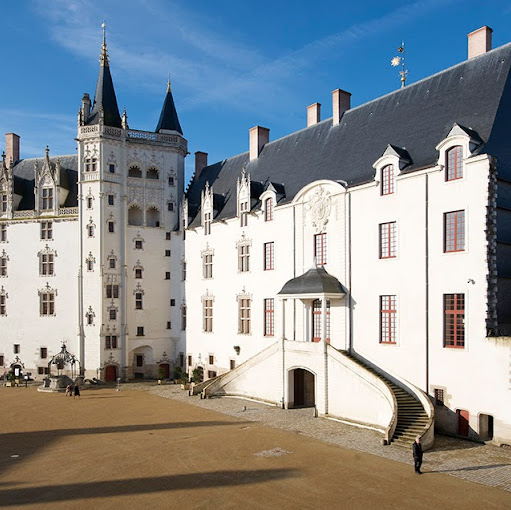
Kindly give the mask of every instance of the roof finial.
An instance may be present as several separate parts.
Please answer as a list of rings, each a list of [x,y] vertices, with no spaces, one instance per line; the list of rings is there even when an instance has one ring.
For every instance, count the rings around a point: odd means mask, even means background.
[[[167,92],[167,93],[170,92],[171,88],[170,72],[169,74],[168,72]]]
[[[406,84],[406,79],[408,74],[408,70],[406,69],[405,56],[405,45],[404,40],[400,46],[397,51],[403,55],[394,57],[391,61],[391,65],[395,67],[401,64],[401,70],[399,73],[401,77],[401,88],[404,88]]]
[[[102,22],[101,27],[103,31],[103,42],[100,55],[100,65],[104,66],[108,66],[109,62],[108,57],[106,42],[106,22],[104,21]]]

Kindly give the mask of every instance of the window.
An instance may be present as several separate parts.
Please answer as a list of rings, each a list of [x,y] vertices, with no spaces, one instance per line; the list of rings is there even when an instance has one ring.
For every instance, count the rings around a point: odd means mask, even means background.
[[[135,292],[135,309],[140,310],[144,309],[143,308],[143,295],[141,292],[137,292],[136,294]]]
[[[322,301],[318,299],[313,301],[312,308],[312,330],[313,342],[318,342],[322,340]],[[326,342],[330,343],[330,302],[328,299],[326,302],[326,325],[325,338]]]
[[[40,276],[54,276],[54,253],[41,253],[40,258]]]
[[[435,405],[439,406],[443,406],[444,404],[444,391],[443,389],[435,388],[434,391]]]
[[[85,159],[85,170],[86,172],[90,172],[91,170],[91,160],[92,159],[89,158]]]
[[[380,343],[396,343],[396,316],[397,312],[396,303],[396,295],[385,295],[380,297]]]
[[[186,306],[182,306],[181,311],[181,328],[183,331],[186,330],[187,322],[187,313]]]
[[[93,197],[88,196],[86,200],[87,208],[88,209],[92,209],[93,207]]]
[[[168,210],[169,212],[173,212],[174,210],[174,203],[172,202],[168,202],[167,207],[168,205]]]
[[[203,278],[205,279],[209,279],[213,278],[213,254],[209,253],[211,254],[204,254],[203,257]]]
[[[40,315],[45,316],[51,316],[55,315],[55,293],[51,291],[40,292]]]
[[[230,370],[232,370],[236,367],[236,363],[234,359],[233,361],[231,358],[230,363]]]
[[[91,167],[91,171],[94,172],[98,171],[97,170],[97,158],[92,158],[91,163],[92,163]]]
[[[38,367],[38,375],[46,375],[50,372],[49,371],[48,367]]]
[[[250,246],[247,244],[242,244],[238,246],[238,272],[248,272],[250,269]]]
[[[274,298],[264,299],[264,336],[268,336],[270,337],[274,336]]]
[[[175,299],[170,299],[170,305],[171,307],[175,306]]]
[[[192,364],[192,356],[190,355],[188,355],[188,366],[191,366]]]
[[[171,273],[169,272],[165,272],[165,278],[166,280],[170,280]]]
[[[273,199],[268,197],[265,201],[265,221],[272,221],[273,219]]]
[[[6,314],[6,305],[7,295],[5,294],[0,294],[0,314],[1,316],[5,316]]]
[[[238,334],[250,334],[251,330],[251,322],[250,318],[251,312],[251,300],[248,298],[241,298],[238,300],[239,306],[238,329]]]
[[[109,268],[111,269],[115,269],[116,267],[116,259],[114,257],[110,257],[109,260]]]
[[[379,226],[380,248],[380,259],[392,258],[396,258],[396,222],[391,222],[387,223],[381,224]]]
[[[204,214],[204,234],[206,235],[210,235],[211,231],[211,212],[207,212],[205,213]]]
[[[42,191],[41,209],[44,210],[49,210],[53,209],[53,188],[43,188]]]
[[[171,232],[166,232],[166,240],[171,240]]]
[[[108,167],[109,168],[109,172],[113,174],[114,172],[115,174],[115,164],[109,164]]]
[[[444,294],[444,347],[464,348],[465,342],[465,298],[464,294]]]
[[[143,248],[143,241],[141,240],[135,240],[135,249],[142,250]]]
[[[14,344],[14,352],[15,354],[19,354],[20,352],[20,344]]]
[[[138,367],[142,367],[143,365],[143,355],[136,355],[136,366]]]
[[[208,358],[208,364],[213,365],[214,365],[214,355],[209,355]]]
[[[8,206],[8,195],[4,193],[3,193],[1,197],[1,208],[2,212],[7,212]]]
[[[114,195],[112,194],[108,194],[108,204],[109,206],[113,206],[114,204]]]
[[[171,327],[171,321],[167,321],[167,325],[166,329],[169,329],[170,331]]]
[[[166,257],[170,257],[171,255],[171,250],[165,250],[165,255]]]
[[[143,272],[142,268],[135,268],[135,279],[142,279],[142,276]]]
[[[2,242],[6,242],[7,240],[7,226],[6,224],[2,224],[0,227],[0,241]]]
[[[94,225],[90,224],[89,224],[87,228],[88,233],[88,237],[94,237]]]
[[[91,312],[86,314],[87,320],[87,324],[89,325],[93,325],[94,321],[94,314]]]
[[[117,347],[117,335],[106,335],[105,338],[105,348],[108,349],[116,349]]]
[[[316,263],[316,266],[321,266],[326,265],[327,261],[327,240],[326,233],[314,234],[314,255]]]
[[[248,223],[248,202],[241,202],[240,205],[240,226],[242,227],[246,227]]]
[[[218,372],[209,370],[208,373],[208,379],[211,379],[216,377]]]
[[[394,193],[394,169],[393,165],[388,165],[383,167],[381,171],[381,195],[388,195]]]
[[[183,261],[182,264],[182,281],[186,281],[186,262]]]
[[[265,271],[274,269],[274,242],[264,243],[264,269]]]
[[[142,173],[139,167],[135,166],[133,166],[129,168],[128,173],[128,177],[135,178],[142,178]]]
[[[6,256],[2,256],[1,258],[0,256],[0,276],[7,276],[7,260],[8,260]]]
[[[465,215],[463,210],[450,212],[444,214],[444,253],[464,251],[465,247]]]
[[[109,320],[116,320],[117,318],[117,310],[114,308],[110,308],[109,311]]]
[[[168,181],[168,185],[170,186],[174,186],[175,180],[174,182],[174,178],[173,176],[169,176]]]
[[[114,222],[112,221],[108,221],[108,232],[110,233],[114,233]]]
[[[213,332],[213,299],[203,299],[203,332]]]
[[[93,271],[94,267],[94,259],[90,258],[88,258],[87,261],[87,270],[89,271]]]
[[[137,326],[137,336],[144,336],[144,327],[141,326]]]
[[[49,240],[53,239],[53,222],[51,221],[42,221],[41,224],[40,236],[41,240]]]
[[[446,152],[446,181],[456,180],[463,177],[463,165],[462,161],[463,155],[463,150],[461,146],[454,146]]]
[[[116,284],[107,284],[106,287],[106,297],[109,298],[118,298],[119,296],[119,286]]]
[[[146,178],[149,179],[158,180],[159,178],[159,173],[157,169],[155,168],[149,168],[146,172]]]

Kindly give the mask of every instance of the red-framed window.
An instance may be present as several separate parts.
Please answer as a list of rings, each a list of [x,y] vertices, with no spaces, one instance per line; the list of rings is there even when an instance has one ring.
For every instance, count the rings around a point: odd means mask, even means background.
[[[380,297],[380,343],[388,343],[392,344],[396,343],[397,335],[396,323],[397,313],[397,301],[395,295],[384,295]]]
[[[396,222],[390,222],[388,223],[384,223],[379,225],[380,252],[379,257],[381,259],[391,258],[395,258],[397,253],[396,236]]]
[[[383,167],[381,171],[381,195],[386,195],[393,194],[395,189],[394,182],[394,165],[388,165]]]
[[[463,178],[463,150],[461,146],[454,146],[446,152],[446,181],[449,181]]]
[[[274,298],[264,299],[264,336],[274,336]]]
[[[464,251],[465,247],[465,211],[463,210],[444,213],[444,253]]]
[[[273,199],[270,197],[265,200],[265,221],[272,221],[273,219]]]
[[[326,265],[327,261],[327,233],[314,234],[314,254],[316,262],[316,266],[321,266]]]
[[[264,269],[265,271],[274,269],[274,242],[267,242],[269,243],[264,243]]]
[[[312,308],[312,332],[313,342],[317,342],[321,341],[322,337],[322,301],[318,299],[313,301]],[[330,302],[328,299],[326,302],[326,341],[330,344]]]
[[[455,348],[464,348],[465,342],[465,294],[444,294],[444,347]]]

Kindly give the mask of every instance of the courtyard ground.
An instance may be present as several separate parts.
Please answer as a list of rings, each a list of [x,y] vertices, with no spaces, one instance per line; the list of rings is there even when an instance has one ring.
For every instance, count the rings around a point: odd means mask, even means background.
[[[511,492],[474,483],[440,472],[433,472],[426,457],[424,476],[414,475],[412,464],[381,457],[377,449],[373,455],[313,438],[298,430],[285,430],[266,425],[252,418],[267,413],[260,404],[231,399],[220,399],[228,414],[221,414],[203,405],[219,405],[219,401],[182,401],[185,397],[173,386],[158,388],[145,384],[140,392],[126,384],[119,393],[112,388],[84,390],[80,400],[58,394],[38,393],[35,388],[0,388],[2,416],[0,435],[0,508],[74,509],[143,508],[167,509],[190,508],[337,508],[356,509],[419,508],[511,508]],[[500,465],[509,467],[508,454],[504,452]],[[279,415],[293,416],[290,412],[268,407]],[[318,428],[328,420],[312,419]],[[305,415],[298,413],[293,415],[299,423]]]

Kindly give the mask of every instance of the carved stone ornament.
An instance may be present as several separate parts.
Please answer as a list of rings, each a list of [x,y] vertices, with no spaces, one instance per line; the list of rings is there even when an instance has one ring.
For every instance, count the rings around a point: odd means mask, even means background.
[[[307,211],[309,211],[312,225],[316,232],[317,233],[323,232],[328,222],[331,210],[331,195],[320,186],[316,191],[306,207]]]

